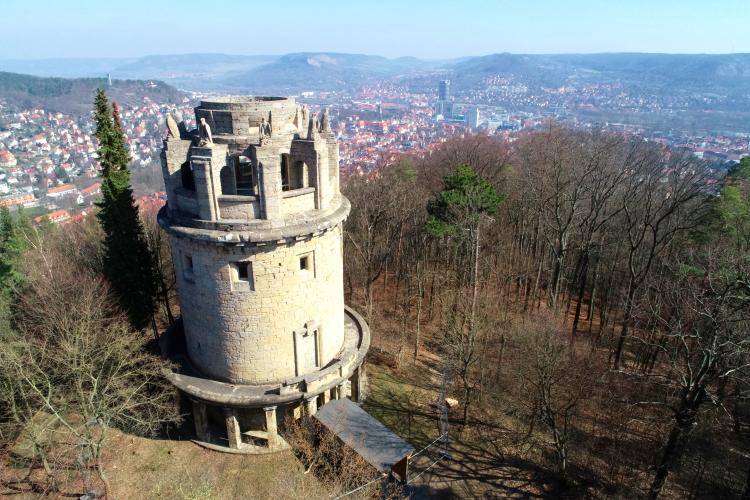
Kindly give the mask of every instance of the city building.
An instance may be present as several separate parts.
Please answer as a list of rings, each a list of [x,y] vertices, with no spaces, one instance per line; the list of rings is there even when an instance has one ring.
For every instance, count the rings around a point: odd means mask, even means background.
[[[213,449],[245,453],[264,453],[288,448],[279,432],[285,418],[314,414],[331,399],[360,399],[364,385],[363,362],[370,343],[369,328],[360,315],[344,304],[342,225],[350,210],[349,201],[339,192],[339,149],[326,112],[320,120],[290,97],[240,97],[205,98],[194,110],[199,129],[189,132],[171,116],[167,120],[169,131],[161,156],[168,202],[157,218],[170,236],[182,317],[176,326],[162,336],[162,351],[177,363],[168,377],[190,402],[198,443]]]
[[[47,191],[47,196],[50,198],[55,199],[78,194],[78,190],[75,185],[71,184],[62,184],[62,185],[49,188]]]
[[[13,167],[17,165],[17,160],[11,152],[6,149],[2,149],[0,152],[0,168],[9,168]]]
[[[474,107],[468,109],[465,114],[465,120],[468,126],[473,129],[477,129],[480,124],[480,113],[478,108]]]
[[[434,112],[436,120],[449,119],[453,119],[453,103],[450,96],[450,80],[440,80],[438,87],[438,100],[435,106]]]
[[[450,80],[440,80],[438,88],[438,101],[446,101],[450,100]]]

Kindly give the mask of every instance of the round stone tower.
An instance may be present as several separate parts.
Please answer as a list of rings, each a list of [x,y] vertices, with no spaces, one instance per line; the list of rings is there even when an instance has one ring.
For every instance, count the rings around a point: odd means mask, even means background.
[[[217,97],[205,100],[194,110],[199,129],[189,131],[176,117],[167,116],[168,133],[161,156],[168,202],[159,215],[159,223],[170,235],[182,320],[162,338],[162,348],[178,364],[168,377],[192,401],[197,440],[210,447],[253,453],[277,450],[286,447],[277,430],[284,417],[314,412],[331,398],[359,398],[362,388],[362,363],[369,344],[369,330],[360,316],[344,305],[343,288],[342,225],[350,210],[349,202],[339,191],[338,147],[326,113],[319,120],[289,97]]]

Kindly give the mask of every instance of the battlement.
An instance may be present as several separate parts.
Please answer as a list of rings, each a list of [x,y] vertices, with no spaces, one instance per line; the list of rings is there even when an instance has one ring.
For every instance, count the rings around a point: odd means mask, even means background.
[[[298,108],[293,97],[224,96],[202,100],[200,105],[195,110],[197,121],[201,118],[205,118],[218,142],[222,140],[222,135],[248,136],[258,136],[258,128],[264,120],[271,124],[272,132],[289,133],[299,132],[299,128],[304,128],[302,123],[296,124],[294,122]]]

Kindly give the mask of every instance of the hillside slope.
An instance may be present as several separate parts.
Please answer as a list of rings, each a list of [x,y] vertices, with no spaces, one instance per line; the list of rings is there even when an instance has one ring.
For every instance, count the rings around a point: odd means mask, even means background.
[[[310,53],[304,52],[284,55],[272,62],[254,68],[249,71],[225,78],[225,83],[254,92],[264,92],[272,90],[276,93],[290,92],[292,93],[307,90],[338,90],[378,79],[384,79],[431,69],[440,63],[425,61],[409,57],[390,59],[380,56],[339,53]]]
[[[223,88],[224,80],[251,70],[262,65],[271,63],[279,58],[278,56],[264,55],[252,55],[254,56],[202,53],[192,53],[188,54],[162,55],[152,55],[143,57],[131,62],[113,68],[111,72],[113,77],[143,79],[153,78],[161,80],[181,88],[189,88],[193,90],[214,90]]]
[[[76,79],[48,78],[5,72],[0,72],[0,100],[13,109],[24,109],[41,108],[48,111],[59,112],[80,116],[88,114],[91,109],[96,88],[105,88],[109,98],[125,106],[141,104],[145,98],[160,103],[178,103],[187,95],[160,81],[125,80],[113,80],[111,87],[106,78],[80,78]]]

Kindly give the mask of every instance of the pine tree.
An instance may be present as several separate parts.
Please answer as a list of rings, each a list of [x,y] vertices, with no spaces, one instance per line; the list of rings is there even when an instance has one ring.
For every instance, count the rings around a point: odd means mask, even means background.
[[[11,307],[16,293],[24,281],[24,276],[20,271],[19,260],[23,253],[28,247],[28,239],[32,234],[31,224],[22,207],[18,208],[15,220],[7,207],[1,207],[0,212],[0,338],[5,337],[11,330],[10,325]]]
[[[97,126],[95,134],[99,142],[98,154],[101,167],[102,189],[102,199],[98,204],[100,210],[97,216],[104,233],[104,271],[122,308],[127,313],[133,327],[140,329],[147,327],[153,320],[156,290],[152,257],[147,244],[130,183],[130,173],[127,167],[130,159],[120,121],[118,108],[114,104],[112,112],[103,89],[96,93],[94,114]]]
[[[480,246],[480,231],[482,218],[494,215],[503,199],[489,182],[484,179],[468,164],[459,164],[453,172],[443,178],[444,189],[428,205],[427,209],[430,216],[426,228],[429,233],[435,236],[446,236],[464,244],[467,255],[471,255],[470,268],[466,274],[472,287],[470,318],[470,329],[474,329],[476,314],[476,305],[478,290]]]
[[[9,241],[12,237],[14,232],[14,226],[12,217],[9,209],[7,206],[0,207],[0,252],[5,243]]]

